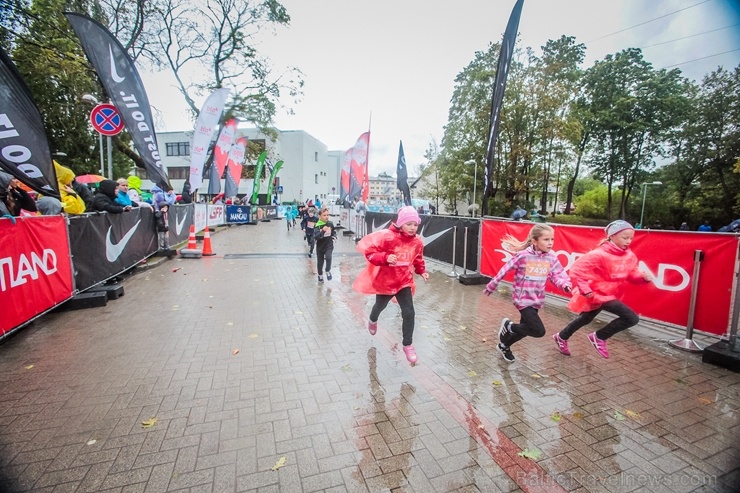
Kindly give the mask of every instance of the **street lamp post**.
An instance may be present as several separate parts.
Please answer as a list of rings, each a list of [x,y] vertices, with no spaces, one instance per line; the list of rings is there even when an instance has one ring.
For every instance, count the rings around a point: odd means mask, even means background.
[[[640,219],[640,225],[641,229],[645,229],[644,226],[643,220],[645,207],[645,203],[647,186],[650,185],[662,185],[662,181],[654,181],[652,182],[647,183],[649,182],[642,183],[643,192],[642,195],[643,195],[642,200],[642,207]]]
[[[475,165],[474,172],[474,179],[473,200],[473,210],[472,217],[476,218],[476,196],[477,174],[477,161],[475,160],[469,160],[463,163],[466,165],[474,164]]]
[[[105,163],[103,141],[103,135],[99,132],[100,157],[100,175],[105,175]],[[81,98],[82,100],[94,105],[100,104],[96,97],[90,94],[84,94]]]

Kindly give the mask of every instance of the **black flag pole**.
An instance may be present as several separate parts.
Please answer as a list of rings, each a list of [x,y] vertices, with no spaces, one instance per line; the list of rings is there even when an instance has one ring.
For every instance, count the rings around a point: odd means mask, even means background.
[[[503,38],[495,75],[495,79],[493,87],[487,151],[486,155],[484,179],[485,187],[482,203],[482,217],[488,214],[488,200],[491,196],[493,191],[492,181],[494,157],[500,121],[500,112],[505,91],[507,78],[512,57],[524,0],[517,0],[509,19]]]

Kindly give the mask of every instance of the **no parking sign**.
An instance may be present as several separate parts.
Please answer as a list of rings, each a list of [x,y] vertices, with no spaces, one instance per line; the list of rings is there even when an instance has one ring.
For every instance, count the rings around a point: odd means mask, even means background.
[[[91,111],[90,120],[93,128],[101,134],[107,136],[114,136],[120,133],[124,127],[124,123],[115,106],[109,103],[102,103],[104,104],[99,104]]]

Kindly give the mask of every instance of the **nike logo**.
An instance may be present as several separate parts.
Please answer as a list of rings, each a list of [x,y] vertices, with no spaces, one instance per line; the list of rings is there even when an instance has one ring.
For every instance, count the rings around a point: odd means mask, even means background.
[[[440,232],[427,236],[424,235],[424,230],[427,228],[422,228],[422,230],[419,234],[419,235],[422,239],[424,246],[426,246],[435,240],[449,231],[453,229],[454,228],[449,228]]]
[[[187,213],[183,216],[182,221],[178,220],[177,219],[177,215],[176,218],[176,235],[179,236],[183,228],[185,222],[187,218]]]
[[[141,218],[123,237],[116,245],[111,240],[111,235],[112,227],[109,227],[106,238],[106,257],[109,262],[115,262],[120,257],[126,245],[134,234],[141,221]]]
[[[111,46],[109,44],[110,66],[110,73],[113,80],[117,83],[119,83],[125,80],[125,77],[120,77],[117,73],[117,69],[115,64]]]
[[[374,220],[373,223],[373,232],[378,230],[387,229],[389,226],[391,222],[390,220],[385,223],[382,224],[378,227],[374,225]]]

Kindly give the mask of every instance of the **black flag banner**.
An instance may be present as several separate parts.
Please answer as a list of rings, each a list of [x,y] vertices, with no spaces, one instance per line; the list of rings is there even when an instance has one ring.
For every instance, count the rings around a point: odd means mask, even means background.
[[[44,195],[60,198],[55,172],[42,119],[29,90],[15,66],[5,52],[0,47],[0,167],[29,187]]]
[[[408,183],[408,176],[405,158],[401,140],[399,143],[399,148],[397,166],[397,187],[403,194],[404,204],[407,206],[411,205],[411,198],[410,189]]]
[[[143,161],[150,180],[165,190],[170,187],[158,148],[149,101],[141,79],[133,62],[117,39],[100,23],[82,14],[66,12],[65,15],[75,31],[87,56],[97,73],[105,90],[121,116],[137,150]]]
[[[485,188],[482,205],[482,215],[488,215],[488,200],[492,194],[492,180],[494,156],[500,120],[500,112],[505,91],[507,78],[515,43],[524,0],[517,0],[509,19],[503,38],[495,75],[495,79],[493,87],[488,141],[485,170]]]

